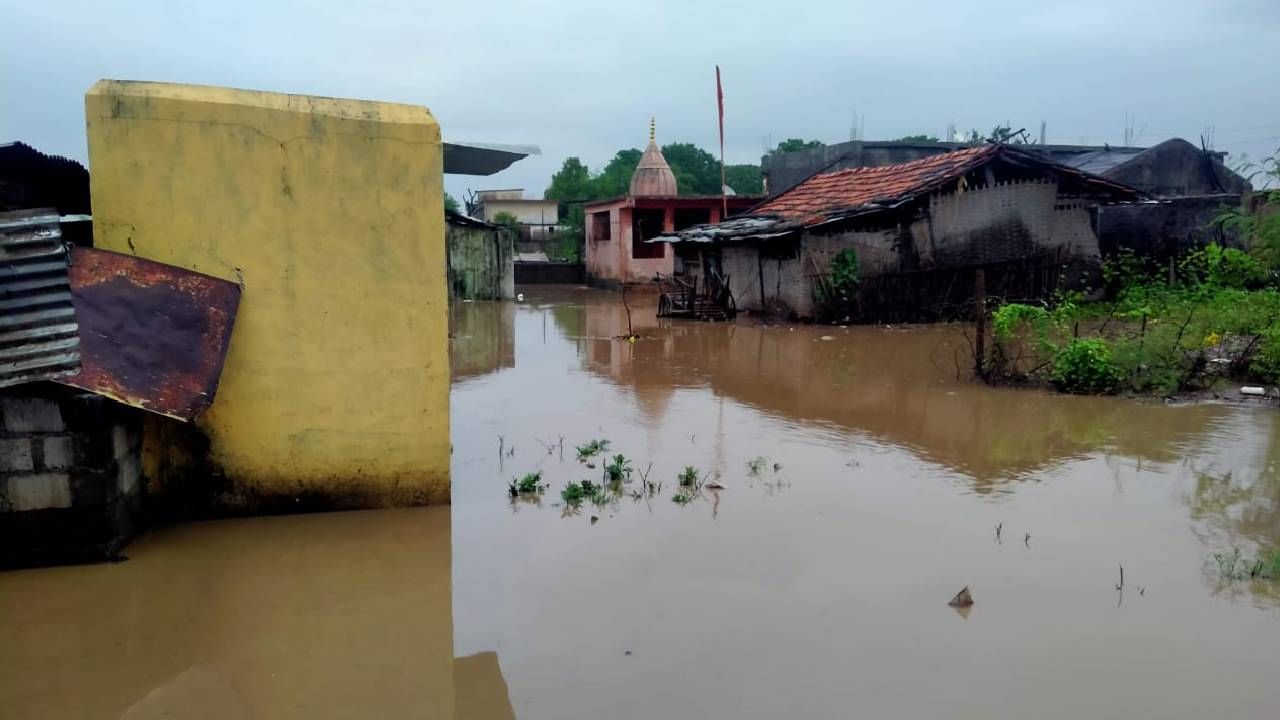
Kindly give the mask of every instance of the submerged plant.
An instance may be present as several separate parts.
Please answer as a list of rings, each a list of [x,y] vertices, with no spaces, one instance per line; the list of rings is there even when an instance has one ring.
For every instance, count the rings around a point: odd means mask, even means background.
[[[1238,548],[1234,548],[1230,554],[1216,553],[1212,556],[1216,562],[1220,582],[1226,583],[1249,580],[1267,580],[1280,578],[1280,550],[1271,550],[1251,559],[1243,556]]]
[[[681,487],[691,487],[696,485],[699,477],[699,473],[696,467],[692,466],[686,466],[682,472],[678,476],[678,482]]]
[[[511,497],[528,494],[538,494],[542,492],[546,489],[546,485],[541,482],[542,478],[542,471],[529,473],[518,479],[514,478],[508,485],[508,490]]]
[[[672,496],[672,501],[680,505],[685,505],[693,500],[693,496],[682,493],[678,493]]]
[[[748,473],[753,476],[759,475],[768,465],[768,460],[762,456],[758,456],[747,463]]]
[[[619,454],[614,456],[611,462],[605,465],[604,470],[606,478],[612,482],[618,482],[630,477],[632,470],[629,460],[624,456]]]
[[[576,450],[579,461],[583,462],[592,457],[606,451],[609,445],[609,441],[604,439],[594,439],[583,445],[576,446]]]

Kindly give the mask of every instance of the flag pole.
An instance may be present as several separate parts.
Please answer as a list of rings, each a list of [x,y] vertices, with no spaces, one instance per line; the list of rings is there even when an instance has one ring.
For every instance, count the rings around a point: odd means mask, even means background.
[[[716,81],[719,129],[721,177],[722,209],[721,221],[727,220],[727,200],[726,177],[724,157],[724,107],[720,68],[716,64]]]

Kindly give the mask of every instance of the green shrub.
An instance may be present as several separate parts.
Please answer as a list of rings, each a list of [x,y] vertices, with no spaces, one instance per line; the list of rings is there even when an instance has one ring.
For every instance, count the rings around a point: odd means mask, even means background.
[[[1123,376],[1115,363],[1110,345],[1101,338],[1077,338],[1068,342],[1054,357],[1051,380],[1060,390],[1076,393],[1100,393],[1113,392]]]
[[[831,265],[831,285],[837,296],[846,301],[852,300],[860,281],[860,267],[858,257],[853,249],[846,248],[838,252],[833,259]]]
[[[1233,248],[1225,248],[1215,243],[1211,243],[1202,248],[1191,252],[1180,263],[1181,276],[1189,282],[1224,288],[1249,289],[1265,287],[1270,279],[1270,274],[1265,266],[1258,260],[1246,252]]]
[[[830,312],[838,311],[843,312],[856,300],[858,287],[861,281],[859,260],[854,249],[841,249],[832,259],[828,279],[814,284],[814,294],[818,304],[827,306],[826,310]]]
[[[1015,303],[1008,303],[1000,307],[992,313],[992,328],[994,337],[998,341],[1004,341],[1012,338],[1018,327],[1024,325],[1037,326],[1049,319],[1049,312],[1044,307]]]
[[[1259,337],[1256,351],[1250,363],[1250,371],[1252,375],[1269,384],[1280,384],[1280,329],[1270,328]]]

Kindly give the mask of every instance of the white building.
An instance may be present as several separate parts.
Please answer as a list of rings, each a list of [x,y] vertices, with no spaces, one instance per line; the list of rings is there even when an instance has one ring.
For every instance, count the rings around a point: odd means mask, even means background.
[[[491,223],[495,222],[498,215],[505,212],[515,216],[520,224],[520,237],[521,249],[532,250],[528,245],[544,246],[551,241],[558,226],[558,202],[554,200],[524,198],[524,189],[504,189],[478,191],[468,209],[471,216]]]

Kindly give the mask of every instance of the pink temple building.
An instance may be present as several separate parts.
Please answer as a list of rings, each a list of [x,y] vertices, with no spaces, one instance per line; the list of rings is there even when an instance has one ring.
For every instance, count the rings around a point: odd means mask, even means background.
[[[585,248],[586,270],[590,283],[607,286],[652,282],[658,276],[680,276],[692,271],[698,261],[696,251],[674,250],[669,243],[646,243],[649,239],[696,225],[721,222],[726,203],[729,215],[736,215],[755,205],[761,198],[757,196],[679,196],[676,178],[656,143],[654,129],[651,125],[649,142],[631,179],[629,193],[622,197],[592,202],[585,205]]]

